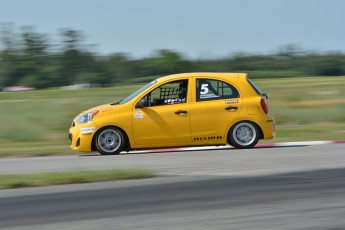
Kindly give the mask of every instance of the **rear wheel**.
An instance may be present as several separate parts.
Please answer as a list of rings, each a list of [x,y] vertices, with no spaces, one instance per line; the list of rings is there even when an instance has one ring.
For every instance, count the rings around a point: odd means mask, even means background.
[[[229,133],[228,136],[228,143],[236,148],[250,148],[254,147],[257,143],[259,139],[259,132],[257,126],[257,125],[247,121],[243,121],[236,124],[231,128]]]
[[[95,139],[95,144],[97,151],[103,155],[114,155],[118,154],[124,149],[125,143],[125,139],[123,134],[122,131],[114,127],[106,127],[99,131]]]

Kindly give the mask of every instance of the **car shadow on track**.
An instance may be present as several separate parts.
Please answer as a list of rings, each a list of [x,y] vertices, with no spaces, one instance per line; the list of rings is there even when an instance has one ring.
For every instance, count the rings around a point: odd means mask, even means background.
[[[194,148],[196,147],[184,148],[174,148],[158,149],[140,150],[136,151],[122,152],[118,155],[102,155],[97,152],[93,152],[85,154],[79,154],[78,157],[83,157],[110,156],[133,155],[147,154],[162,153],[184,152],[208,151],[212,150],[213,151],[229,150],[234,151],[240,151],[244,149],[237,149],[230,146],[224,146],[218,147],[214,146],[212,147],[200,147]],[[276,146],[261,144],[263,145],[256,146],[249,150],[262,149],[287,148],[306,147],[310,145],[292,144],[293,145]]]

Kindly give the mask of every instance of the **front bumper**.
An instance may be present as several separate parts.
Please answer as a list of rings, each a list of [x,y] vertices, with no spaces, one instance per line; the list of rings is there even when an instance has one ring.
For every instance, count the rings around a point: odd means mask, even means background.
[[[98,127],[92,122],[84,124],[78,124],[75,122],[73,122],[71,127],[69,130],[69,139],[71,143],[71,149],[76,151],[83,152],[91,152],[92,150],[92,141],[95,134],[98,129]]]

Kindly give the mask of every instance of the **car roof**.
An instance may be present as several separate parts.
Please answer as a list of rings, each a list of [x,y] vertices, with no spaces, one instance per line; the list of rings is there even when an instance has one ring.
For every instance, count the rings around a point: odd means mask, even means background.
[[[181,78],[203,77],[217,77],[222,79],[226,79],[230,77],[233,78],[246,78],[248,74],[244,73],[224,73],[206,72],[194,72],[192,73],[182,73],[169,75],[156,79],[159,81],[163,81],[177,79],[177,80]]]

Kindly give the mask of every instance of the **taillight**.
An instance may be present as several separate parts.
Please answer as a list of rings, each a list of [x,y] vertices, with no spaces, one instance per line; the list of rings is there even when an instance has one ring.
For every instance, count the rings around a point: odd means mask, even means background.
[[[268,106],[266,100],[267,99],[261,98],[261,101],[260,101],[262,108],[267,115],[268,113]]]

